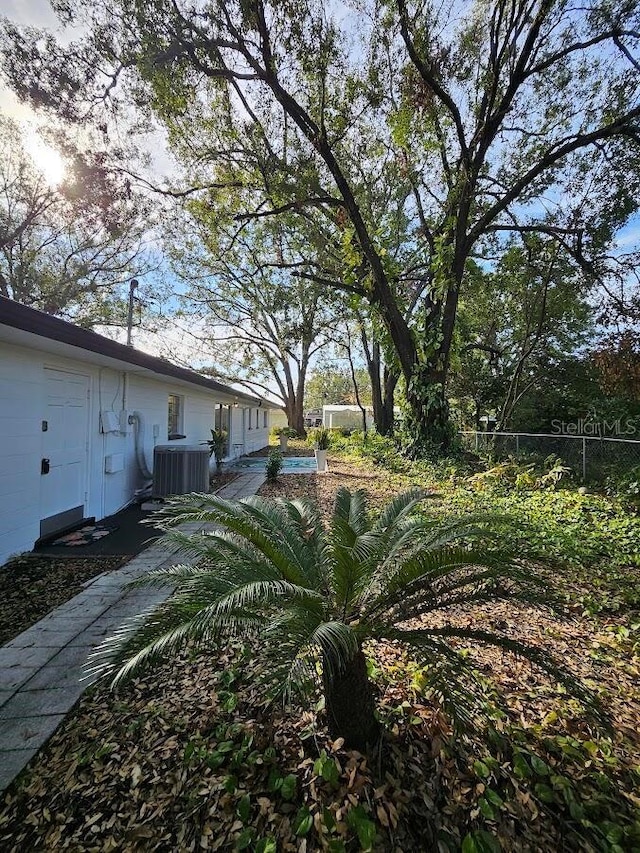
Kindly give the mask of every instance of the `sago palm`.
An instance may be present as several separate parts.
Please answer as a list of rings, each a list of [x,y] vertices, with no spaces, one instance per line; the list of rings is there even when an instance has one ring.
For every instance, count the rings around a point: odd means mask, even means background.
[[[449,642],[457,640],[492,644],[531,659],[588,701],[588,693],[545,653],[501,634],[442,620],[461,607],[501,600],[540,606],[552,605],[546,588],[529,569],[486,545],[491,518],[475,516],[446,523],[428,517],[420,508],[426,494],[413,489],[394,498],[376,518],[369,516],[364,492],[339,489],[329,523],[325,526],[315,505],[305,500],[246,498],[236,502],[209,495],[192,495],[174,499],[161,513],[164,530],[196,563],[153,571],[135,584],[174,584],[176,592],[149,615],[125,626],[93,654],[94,670],[118,683],[133,672],[190,644],[210,644],[230,637],[249,636],[264,657],[267,676],[283,691],[320,673],[330,733],[361,750],[378,737],[373,688],[367,673],[363,643],[368,640],[403,642],[427,663],[433,687],[462,710],[472,670]],[[174,528],[194,521],[209,528],[189,535]]]

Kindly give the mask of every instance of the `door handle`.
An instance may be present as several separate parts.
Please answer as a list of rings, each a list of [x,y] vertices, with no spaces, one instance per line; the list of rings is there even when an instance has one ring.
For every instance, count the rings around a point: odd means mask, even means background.
[[[45,475],[49,473],[50,469],[50,459],[48,458],[42,458],[41,461],[41,475]]]

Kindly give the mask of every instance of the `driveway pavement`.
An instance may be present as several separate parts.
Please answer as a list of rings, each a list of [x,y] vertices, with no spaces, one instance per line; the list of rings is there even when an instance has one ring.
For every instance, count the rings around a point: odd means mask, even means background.
[[[180,557],[177,549],[159,540],[118,570],[104,574],[90,580],[83,591],[48,615],[0,649],[0,790],[5,789],[52,734],[92,681],[83,679],[83,669],[90,651],[126,619],[158,604],[170,594],[170,589],[151,589],[129,590],[125,588],[130,581],[153,569],[186,561]],[[232,500],[255,494],[264,480],[263,472],[240,476],[217,493]],[[184,525],[184,531],[202,530],[202,524]]]

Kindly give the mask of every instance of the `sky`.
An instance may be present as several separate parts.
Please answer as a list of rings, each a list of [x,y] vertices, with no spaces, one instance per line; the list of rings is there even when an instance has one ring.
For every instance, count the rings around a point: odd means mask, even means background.
[[[155,323],[153,316],[146,325],[150,327],[157,326],[158,332],[140,329],[134,333],[135,345],[141,349],[197,367],[212,360],[202,353],[202,345],[188,336],[178,322]],[[48,0],[0,0],[0,13],[19,25],[43,27],[57,32],[64,42],[82,33],[77,30],[61,31],[56,17],[52,10]],[[37,126],[40,120],[30,108],[20,103],[10,90],[0,82],[0,110],[18,121]],[[153,154],[152,173],[159,182],[163,176],[171,175],[173,167],[161,133],[147,136],[147,146]],[[628,251],[640,243],[640,217],[635,217],[620,231],[617,242],[620,249]],[[118,337],[119,331],[105,329],[104,333],[112,337]],[[167,279],[171,277],[167,269]]]
[[[0,0],[0,15],[5,16],[13,22],[20,25],[42,28],[55,32],[62,44],[82,35],[82,30],[78,28],[62,28],[48,1],[49,0]],[[10,89],[0,79],[0,110],[6,115],[22,123],[37,127],[42,121],[30,107],[20,102]],[[151,168],[156,175],[171,175],[174,165],[167,151],[163,134],[159,132],[146,135],[146,147],[152,158]]]
[[[203,355],[202,348],[178,324],[152,317],[145,325],[146,329],[139,329],[134,332],[135,344],[139,349],[195,366],[211,363],[211,358]],[[0,0],[0,13],[19,25],[45,28],[57,32],[62,41],[67,41],[82,34],[80,30],[67,29],[63,31],[47,0]],[[44,120],[27,105],[20,102],[10,89],[0,80],[0,111],[21,124],[27,137],[39,148],[37,129]],[[144,141],[152,156],[151,172],[157,180],[172,173],[174,167],[166,149],[163,134],[148,134]],[[107,327],[96,330],[116,340],[126,339],[126,331]],[[51,164],[46,164],[46,154],[43,162],[34,157],[39,167],[46,173],[51,171]],[[152,313],[160,306],[149,303],[148,307]],[[27,150],[34,156],[31,146],[27,145]],[[170,273],[165,268],[164,273],[165,280]]]

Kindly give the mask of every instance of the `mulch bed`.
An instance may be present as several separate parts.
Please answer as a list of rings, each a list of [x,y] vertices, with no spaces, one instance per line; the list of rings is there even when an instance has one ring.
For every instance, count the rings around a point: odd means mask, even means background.
[[[640,709],[638,660],[624,615],[577,616],[570,624],[525,608],[519,610],[481,607],[450,615],[452,620],[489,627],[497,620],[515,636],[554,650],[567,666],[599,688],[613,716],[616,731],[608,736],[590,726],[581,709],[531,666],[505,653],[467,645],[487,688],[487,703],[504,708],[478,721],[478,728],[456,737],[438,705],[421,691],[421,664],[395,645],[372,644],[368,651],[375,665],[378,705],[387,731],[380,753],[367,758],[327,739],[322,709],[266,707],[259,658],[250,648],[228,647],[195,656],[187,653],[113,693],[101,686],[86,695],[21,778],[7,790],[0,818],[0,848],[14,850],[252,850],[261,853],[372,850],[397,853],[458,850],[466,835],[464,851],[635,851],[628,832],[640,803],[637,795]],[[261,488],[261,495],[307,496],[329,511],[338,485],[367,489],[373,506],[384,503],[401,485],[395,476],[330,458],[327,475],[289,475]]]
[[[5,644],[45,616],[50,612],[82,591],[84,583],[99,574],[117,569],[129,560],[131,556],[52,557],[33,553],[15,557],[0,569],[0,645]]]
[[[238,472],[222,470],[211,475],[210,480],[210,492],[216,492],[228,484],[234,481],[239,476]]]

